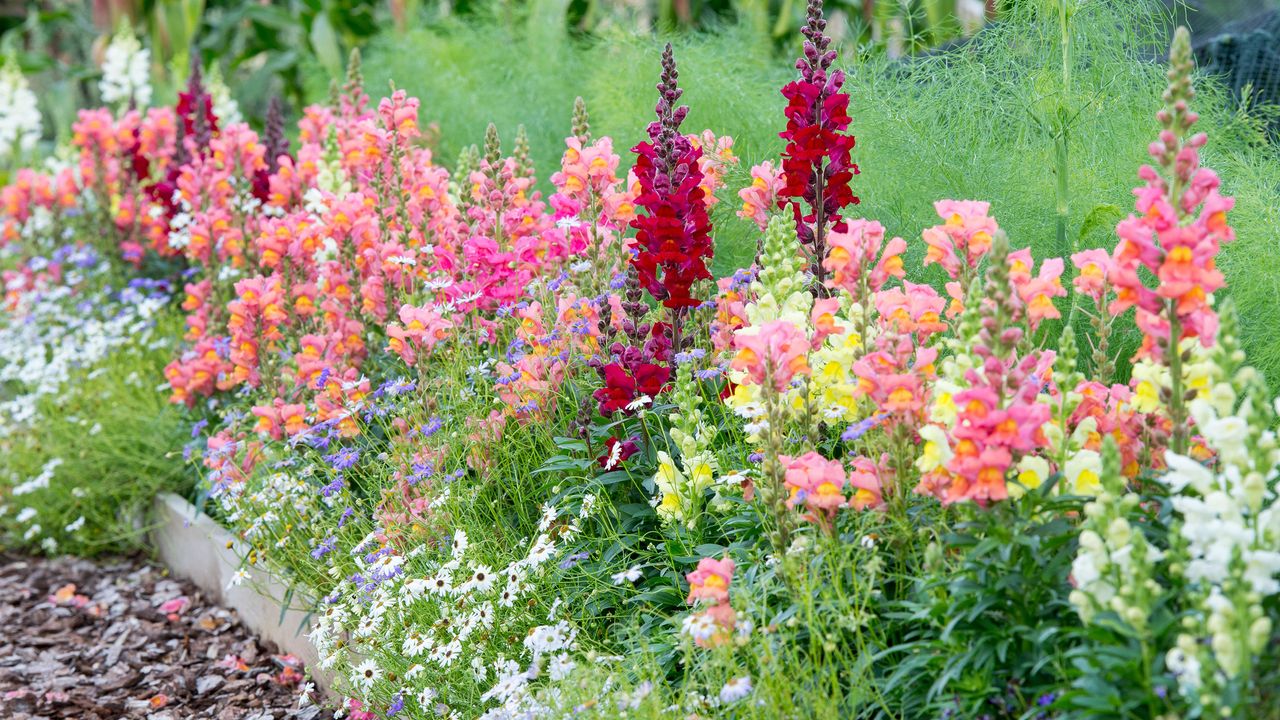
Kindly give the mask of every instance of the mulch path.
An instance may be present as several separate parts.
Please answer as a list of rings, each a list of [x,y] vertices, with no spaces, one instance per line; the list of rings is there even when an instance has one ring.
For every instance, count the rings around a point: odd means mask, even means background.
[[[311,704],[299,709],[298,695],[304,681],[301,664],[294,656],[280,655],[272,643],[258,640],[239,622],[235,612],[210,604],[192,584],[166,576],[163,570],[140,559],[120,558],[92,561],[74,558],[44,559],[0,553],[0,716],[8,720],[71,718],[102,720],[113,718],[252,720],[328,720],[332,714]]]

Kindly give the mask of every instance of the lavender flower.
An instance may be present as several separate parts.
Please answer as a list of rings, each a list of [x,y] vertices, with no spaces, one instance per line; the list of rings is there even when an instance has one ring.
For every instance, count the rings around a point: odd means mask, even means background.
[[[336,537],[330,536],[323,540],[312,550],[310,554],[312,558],[318,560],[334,550],[336,543]]]
[[[584,551],[570,555],[559,563],[560,568],[566,570],[571,568],[589,557],[589,552]]]
[[[322,487],[321,491],[324,497],[330,497],[334,494],[339,492],[346,486],[343,480],[340,476],[335,478],[332,482]]]
[[[882,413],[868,418],[851,425],[842,433],[841,439],[846,442],[852,442],[857,440],[887,417],[887,414]]]
[[[339,471],[348,469],[352,467],[359,461],[360,453],[358,449],[354,448],[342,448],[333,454],[324,456],[324,460],[330,464],[334,469]]]
[[[431,418],[428,422],[419,429],[419,435],[424,439],[429,438],[443,428],[444,422],[440,417],[436,416]]]

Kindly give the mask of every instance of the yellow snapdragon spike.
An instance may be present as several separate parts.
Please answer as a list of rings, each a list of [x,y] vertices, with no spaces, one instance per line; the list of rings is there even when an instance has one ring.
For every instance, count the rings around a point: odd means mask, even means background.
[[[1067,460],[1064,469],[1064,473],[1067,483],[1066,490],[1072,494],[1088,496],[1096,495],[1101,489],[1102,460],[1099,453],[1091,450],[1081,450]]]
[[[1132,403],[1134,409],[1141,413],[1151,413],[1160,405],[1159,401],[1158,390],[1154,383],[1145,380],[1138,383]]]
[[[936,425],[926,425],[919,430],[920,437],[924,441],[921,454],[917,459],[915,465],[923,473],[927,473],[946,465],[954,456],[953,452],[948,443],[945,431]]]
[[[700,492],[713,484],[714,480],[714,470],[712,466],[709,462],[703,460],[697,462],[687,469],[691,487],[694,492]]]
[[[1040,487],[1050,474],[1050,465],[1046,459],[1036,456],[1027,456],[1022,458],[1017,467],[1016,482],[1008,486],[1009,495],[1014,498],[1022,496],[1026,491],[1035,489]]]

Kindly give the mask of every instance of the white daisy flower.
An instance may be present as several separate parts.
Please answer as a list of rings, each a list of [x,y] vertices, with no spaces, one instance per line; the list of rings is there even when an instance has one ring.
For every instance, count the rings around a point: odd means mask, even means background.
[[[620,585],[625,582],[634,583],[642,577],[642,571],[640,566],[634,566],[625,570],[611,575],[613,584]]]
[[[381,670],[375,661],[370,659],[364,661],[355,668],[351,678],[352,683],[367,691],[380,679],[382,675]]]
[[[727,704],[739,701],[750,695],[753,690],[752,682],[750,676],[741,676],[730,680],[724,685],[719,694],[719,698],[721,702]]]

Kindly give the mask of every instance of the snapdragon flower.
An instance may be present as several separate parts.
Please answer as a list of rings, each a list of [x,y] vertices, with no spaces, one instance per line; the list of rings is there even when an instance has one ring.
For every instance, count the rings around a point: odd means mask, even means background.
[[[0,68],[0,163],[7,163],[10,159],[32,151],[42,134],[42,124],[37,99],[14,58],[9,57]]]
[[[122,25],[120,30],[115,34],[104,52],[99,91],[104,103],[126,107],[145,108],[150,105],[152,94],[150,82],[150,51],[143,47],[127,25]]]

